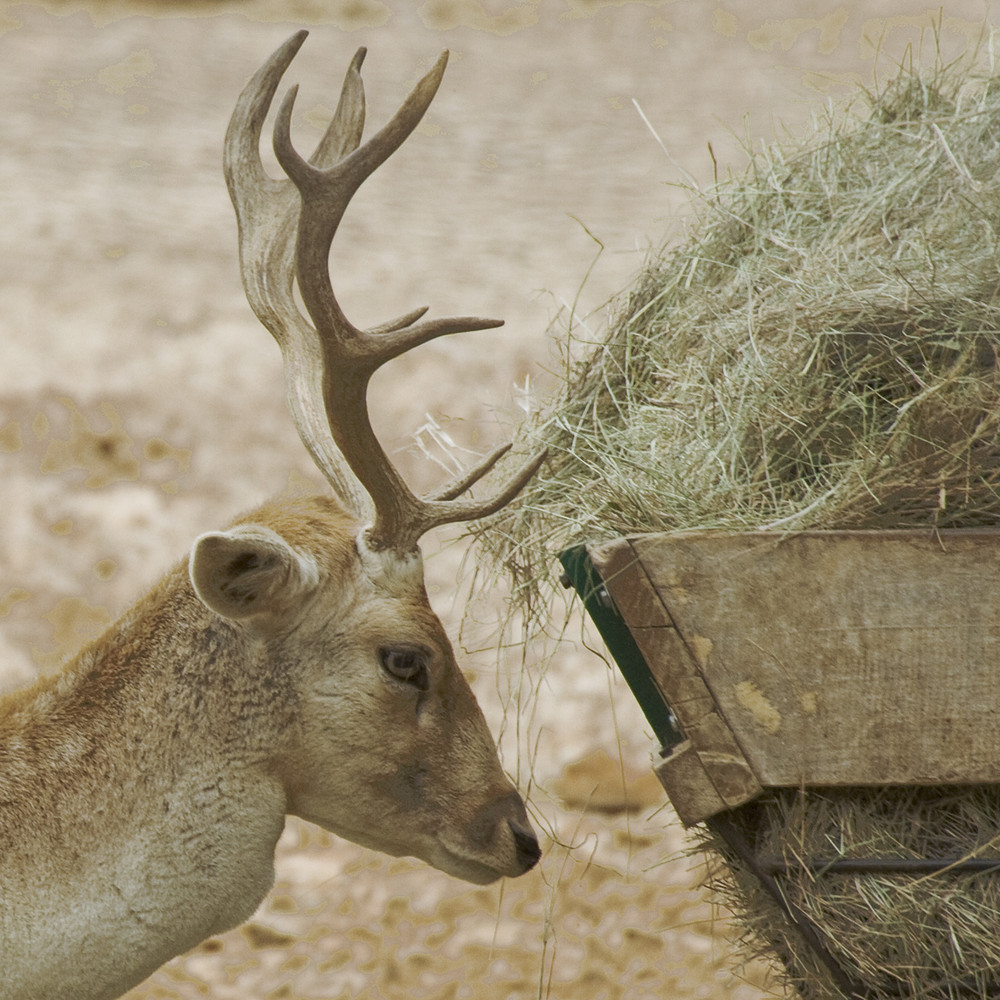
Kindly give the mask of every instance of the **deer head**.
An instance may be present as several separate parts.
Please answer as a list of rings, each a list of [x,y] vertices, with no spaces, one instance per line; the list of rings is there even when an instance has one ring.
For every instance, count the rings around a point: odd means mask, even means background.
[[[238,100],[225,140],[224,172],[238,218],[241,273],[250,305],[282,350],[289,405],[300,436],[337,498],[313,502],[306,516],[254,518],[231,529],[201,536],[192,553],[189,572],[198,596],[212,611],[270,644],[273,659],[292,659],[301,684],[296,735],[280,764],[290,811],[357,842],[393,854],[417,855],[439,869],[477,883],[530,870],[540,855],[522,800],[503,773],[485,721],[426,596],[418,539],[432,527],[483,517],[506,505],[536,470],[545,456],[533,457],[497,493],[485,499],[468,499],[468,490],[492,469],[507,448],[498,449],[462,478],[429,497],[416,497],[389,460],[371,428],[366,401],[368,381],[381,364],[443,334],[499,327],[499,321],[467,317],[424,322],[424,308],[373,329],[359,330],[345,317],[333,293],[328,257],[334,235],[354,191],[414,130],[438,89],[447,61],[445,52],[385,126],[362,145],[365,111],[361,48],[350,64],[334,118],[309,161],[291,146],[290,123],[297,88],[291,88],[277,112],[273,147],[287,180],[272,179],[261,164],[260,134],[279,81],[308,33],[301,30],[280,47],[251,79]],[[309,319],[300,313],[293,290],[296,284]]]

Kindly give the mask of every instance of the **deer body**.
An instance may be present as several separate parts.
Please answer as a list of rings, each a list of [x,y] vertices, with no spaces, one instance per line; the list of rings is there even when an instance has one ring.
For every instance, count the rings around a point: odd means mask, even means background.
[[[272,686],[277,676],[250,642],[239,642],[195,597],[179,568],[64,670],[0,709],[0,998],[118,997],[175,955],[247,918],[271,886],[274,847],[284,825],[285,795],[271,762],[282,722],[291,718],[291,678]]]
[[[246,656],[193,596],[181,570],[171,574],[94,645],[83,651],[58,677],[48,679],[0,707],[0,998],[117,998],[173,956],[250,916],[271,885],[274,847],[284,825],[285,793],[269,764],[274,748],[265,745],[291,711],[290,692],[266,689],[259,656]],[[276,695],[269,707],[264,693]]]
[[[367,332],[351,326],[335,300],[328,270],[329,245],[353,191],[415,128],[442,79],[444,55],[383,129],[361,146],[364,106],[360,49],[349,68],[335,117],[310,161],[300,158],[288,137],[294,91],[284,100],[275,125],[275,152],[289,180],[270,179],[260,163],[260,129],[281,76],[306,36],[300,31],[273,54],[241,94],[226,137],[224,165],[239,224],[241,269],[250,306],[282,346],[290,407],[300,436],[337,496],[273,502],[194,542],[190,557],[57,675],[0,701],[0,1000],[108,1000],[121,995],[167,960],[252,915],[273,882],[273,851],[289,813],[360,844],[393,855],[413,855],[456,877],[482,884],[529,871],[541,854],[521,798],[504,774],[485,721],[426,596],[418,540],[429,527],[491,514],[509,500],[536,470],[543,456],[530,460],[496,495],[480,501],[462,496],[500,459],[501,448],[457,482],[424,499],[412,494],[372,433],[365,396],[370,377],[381,364],[436,336],[497,326],[497,321],[468,317],[420,322],[424,309]],[[296,282],[311,322],[302,317],[292,289]]]

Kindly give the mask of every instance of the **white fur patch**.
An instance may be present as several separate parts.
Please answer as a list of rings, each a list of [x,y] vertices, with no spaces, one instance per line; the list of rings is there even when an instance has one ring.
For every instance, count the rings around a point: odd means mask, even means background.
[[[366,575],[376,587],[390,592],[403,595],[424,589],[423,560],[419,548],[415,548],[411,553],[403,554],[391,549],[377,550],[371,548],[367,540],[368,528],[366,527],[357,534],[356,545],[361,564]]]

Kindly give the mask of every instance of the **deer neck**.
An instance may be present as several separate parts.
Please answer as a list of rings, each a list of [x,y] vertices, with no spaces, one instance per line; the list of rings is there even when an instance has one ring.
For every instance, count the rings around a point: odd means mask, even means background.
[[[250,916],[273,882],[273,851],[284,824],[285,794],[268,763],[282,740],[283,698],[292,698],[273,677],[263,687],[252,683],[264,651],[211,616],[192,595],[179,569],[59,674],[0,702],[0,985],[0,1000],[63,995],[69,983],[77,1000],[117,997],[176,954]]]

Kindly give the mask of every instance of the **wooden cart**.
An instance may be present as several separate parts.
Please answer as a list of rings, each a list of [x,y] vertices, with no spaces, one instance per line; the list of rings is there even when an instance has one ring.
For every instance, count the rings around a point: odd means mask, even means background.
[[[656,771],[684,824],[706,823],[726,840],[801,932],[845,997],[877,997],[845,972],[822,935],[786,897],[776,876],[787,859],[760,858],[730,820],[735,810],[771,789],[895,786],[955,786],[1000,782],[1000,530],[930,530],[643,534],[570,550],[562,556],[567,582],[575,585],[663,747]],[[997,859],[945,857],[908,860],[897,869],[927,874],[961,865],[968,871],[997,870]],[[855,871],[876,870],[893,859],[851,859]],[[825,871],[837,871],[837,858],[801,860]]]

